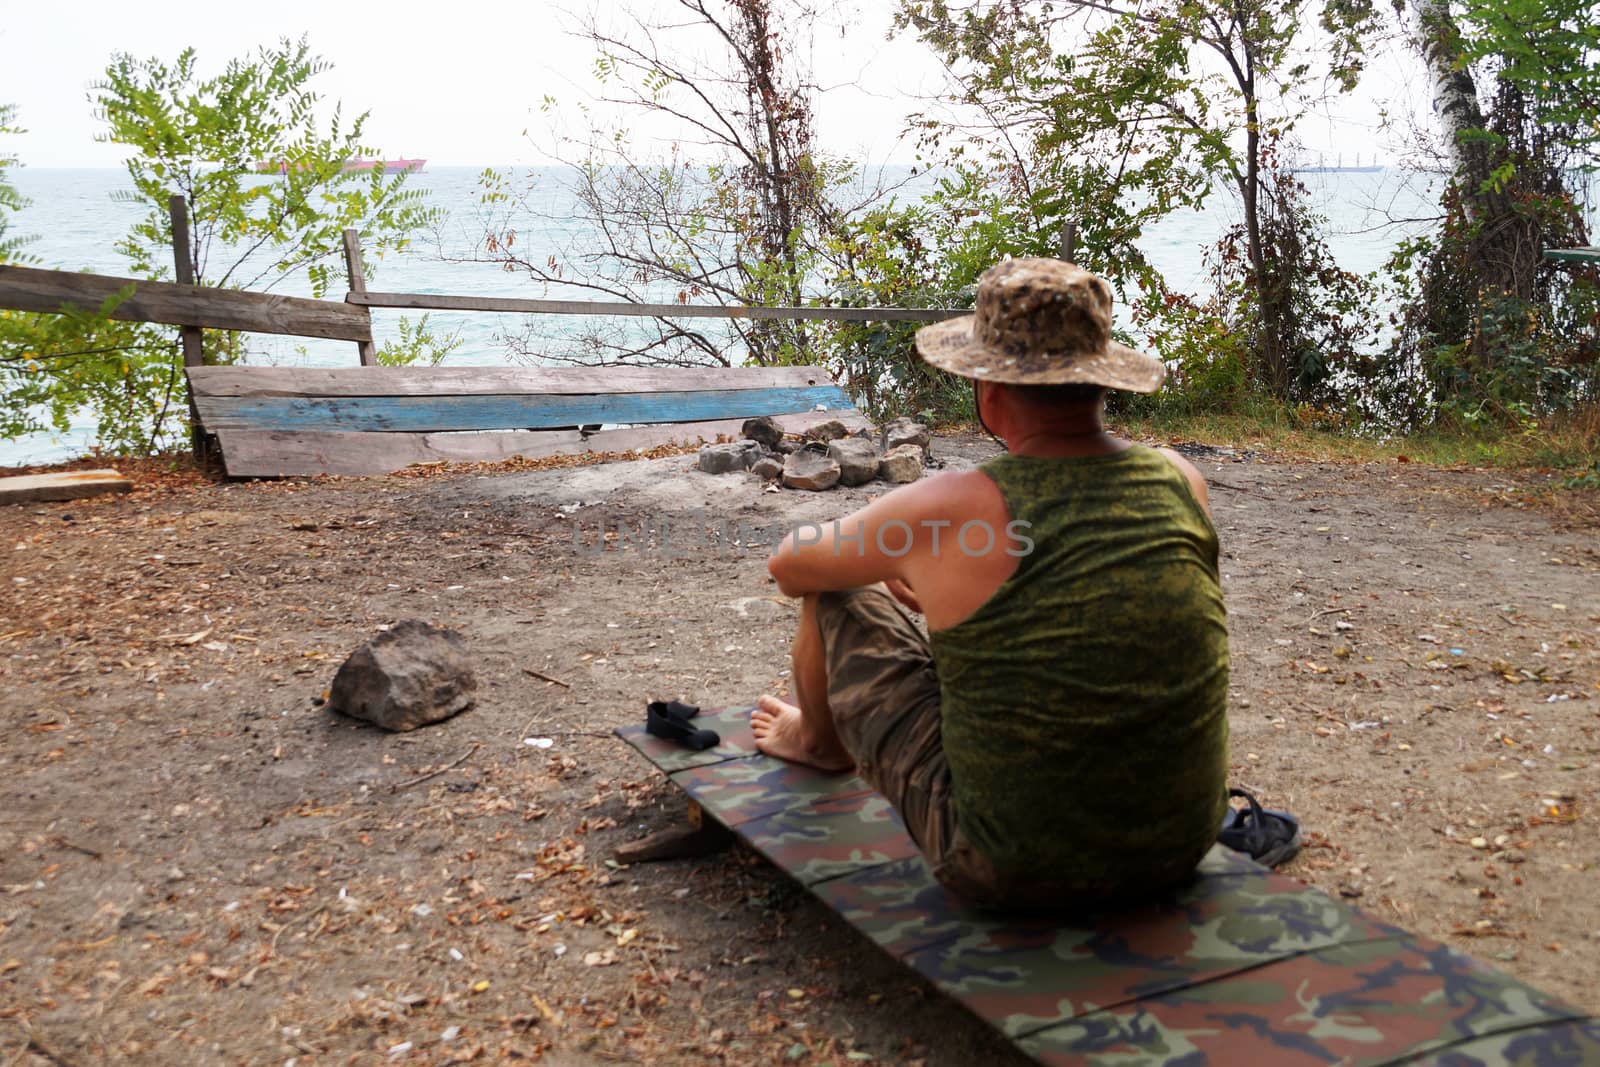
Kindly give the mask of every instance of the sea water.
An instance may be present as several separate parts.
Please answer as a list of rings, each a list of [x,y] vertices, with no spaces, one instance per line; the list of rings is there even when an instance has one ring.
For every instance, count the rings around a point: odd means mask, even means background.
[[[483,238],[494,221],[481,204],[480,167],[430,167],[411,176],[409,187],[423,192],[444,217],[435,231],[417,239],[408,251],[379,258],[367,249],[368,265],[376,270],[368,288],[379,291],[529,298],[605,299],[593,293],[552,290],[487,258]],[[42,267],[123,276],[129,274],[128,261],[115,247],[150,207],[127,199],[128,175],[120,169],[61,170],[24,168],[12,172],[11,182],[29,202],[14,218],[9,233],[37,238],[25,249]],[[1437,213],[1437,193],[1424,177],[1388,172],[1303,174],[1316,211],[1327,218],[1331,249],[1344,269],[1363,274],[1379,269],[1399,240]],[[1141,247],[1179,290],[1196,292],[1205,288],[1205,252],[1240,216],[1224,190],[1204,210],[1177,212],[1146,231]],[[528,190],[535,213],[517,217],[517,252],[538,263],[566,249],[592,247],[566,170],[552,168],[513,173],[517,186]],[[507,338],[523,332],[524,314],[428,312],[430,332],[459,340],[444,365],[500,365],[537,361],[513,354]],[[358,359],[352,342],[251,335],[248,362],[263,365],[353,366]],[[0,442],[0,467],[50,462],[82,454],[93,444],[95,427],[85,414],[66,434],[38,433]],[[422,312],[372,309],[375,341],[397,340],[402,315],[415,324]],[[885,184],[902,183],[897,194],[902,203],[930,188],[929,177],[889,168],[874,179]],[[584,328],[581,317],[563,317],[555,329],[541,323],[540,334],[556,343]],[[311,296],[304,274],[285,278],[271,290],[287,295]]]

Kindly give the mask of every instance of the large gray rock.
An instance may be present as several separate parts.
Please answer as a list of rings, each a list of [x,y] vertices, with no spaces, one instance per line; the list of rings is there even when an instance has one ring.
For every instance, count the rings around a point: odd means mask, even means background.
[[[809,439],[814,441],[827,442],[849,436],[849,430],[841,420],[831,419],[813,426],[805,431],[805,436]]]
[[[755,475],[764,481],[768,482],[780,479],[784,472],[784,465],[783,461],[773,456],[764,456],[751,467],[751,473]]]
[[[406,731],[453,716],[471,705],[477,682],[467,656],[465,641],[457,632],[432,626],[421,619],[406,619],[360,646],[340,667],[333,680],[328,701],[330,708],[391,730]]]
[[[887,482],[896,483],[910,483],[921,478],[923,471],[923,451],[919,445],[908,443],[899,446],[888,452],[879,463],[878,477]]]
[[[928,427],[909,418],[897,418],[885,425],[882,432],[882,445],[885,455],[901,445],[914,444],[920,448],[925,459],[931,454],[931,433]]]
[[[789,488],[819,491],[830,489],[839,482],[841,473],[840,465],[818,448],[809,446],[787,456],[784,463],[783,485]]]
[[[699,451],[697,465],[699,470],[710,474],[722,474],[748,470],[762,454],[759,444],[751,439],[732,442],[706,445]]]
[[[839,482],[845,486],[860,485],[872,480],[878,475],[879,457],[875,446],[872,441],[856,437],[846,437],[831,442],[828,446],[828,456],[838,464],[841,472]]]
[[[784,436],[784,429],[772,416],[762,416],[746,420],[742,426],[741,437],[755,441],[769,449],[775,449]]]

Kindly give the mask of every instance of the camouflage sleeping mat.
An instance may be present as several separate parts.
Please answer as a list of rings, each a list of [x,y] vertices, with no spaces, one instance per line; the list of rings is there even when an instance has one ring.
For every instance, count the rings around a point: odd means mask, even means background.
[[[713,817],[798,881],[867,937],[1007,1036],[1024,1053],[1043,1064],[1185,1065],[1416,1064],[1551,1066],[1600,1063],[1600,1021],[1453,949],[1399,929],[1218,846],[1206,857],[1193,884],[1167,902],[1064,924],[1058,921],[1000,919],[969,911],[936,883],[889,804],[857,777],[817,772],[757,754],[748,724],[749,707],[703,713],[694,723],[718,731],[723,743],[697,753],[647,735],[642,725],[617,731]]]

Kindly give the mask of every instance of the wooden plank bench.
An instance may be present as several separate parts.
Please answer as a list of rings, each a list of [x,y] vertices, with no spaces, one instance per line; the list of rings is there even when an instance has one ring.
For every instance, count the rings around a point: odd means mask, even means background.
[[[1237,1065],[1538,1064],[1600,1063],[1600,1021],[1442,944],[1415,936],[1218,846],[1205,858],[1192,884],[1165,901],[1068,922],[1000,918],[972,912],[936,882],[889,804],[855,776],[819,772],[757,754],[748,723],[749,707],[702,714],[695,723],[719,732],[721,745],[695,753],[650,736],[640,724],[617,733],[672,778],[704,811],[789,874],[873,942],[995,1027],[1027,1055],[1043,1064]]]
[[[415,464],[444,460],[470,462],[588,452],[622,451],[737,434],[745,418],[770,414],[792,433],[833,418],[852,428],[867,424],[845,393],[816,367],[734,368],[531,368],[471,367],[419,368],[284,368],[231,366],[186,368],[195,408],[203,430],[216,436],[229,477],[263,477],[322,474],[361,475],[387,473]]]

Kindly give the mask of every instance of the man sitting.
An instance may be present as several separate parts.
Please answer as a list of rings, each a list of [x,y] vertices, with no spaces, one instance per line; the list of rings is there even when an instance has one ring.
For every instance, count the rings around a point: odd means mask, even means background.
[[[1105,433],[1102,420],[1105,389],[1153,392],[1165,377],[1162,363],[1111,340],[1111,288],[1104,280],[1060,260],[1020,259],[1000,263],[980,279],[975,314],[919,330],[916,347],[931,365],[974,381],[979,419],[1009,450],[976,470],[945,473],[902,487],[823,529],[800,527],[770,557],[769,571],[785,594],[803,598],[793,655],[794,705],[764,695],[752,721],[759,749],[827,770],[855,769],[894,805],[940,881],[979,907],[1017,911],[1062,910],[1158,892],[1185,882],[1216,837],[1225,809],[1229,656],[1216,540],[1202,476],[1176,453],[1139,446]],[[926,637],[910,613],[926,617]]]

